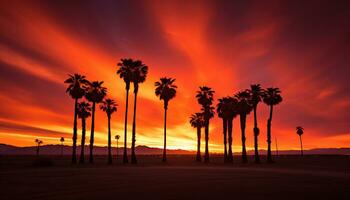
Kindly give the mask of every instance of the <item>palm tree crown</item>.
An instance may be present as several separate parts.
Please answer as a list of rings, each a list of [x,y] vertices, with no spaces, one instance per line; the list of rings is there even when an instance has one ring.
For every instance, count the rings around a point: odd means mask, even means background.
[[[265,104],[270,105],[276,105],[283,101],[281,94],[280,96],[281,92],[279,88],[267,88],[264,93],[263,96],[263,100]]]
[[[117,65],[121,67],[117,70],[117,74],[119,74],[120,78],[122,78],[126,84],[126,89],[128,90],[130,87],[130,83],[132,80],[132,69],[134,62],[132,59],[128,58],[129,59],[121,59],[121,60]]]
[[[264,91],[261,87],[260,84],[254,84],[249,87],[251,87],[250,90],[248,90],[251,96],[251,101],[254,106],[258,104],[261,100],[263,95],[264,95]]]
[[[138,85],[139,83],[143,83],[146,79],[148,71],[148,66],[145,65],[142,61],[138,60],[137,60],[133,62],[132,67],[132,81],[134,84],[134,92],[137,92],[138,90]]]
[[[60,140],[60,142],[64,142],[65,141],[64,137],[61,137]]]
[[[201,86],[199,91],[197,91],[197,93],[196,97],[198,101],[198,103],[202,105],[204,107],[210,107],[208,106],[212,105],[213,100],[213,96],[215,92],[209,87],[205,86]]]
[[[106,95],[107,91],[107,88],[102,86],[102,84],[105,82],[101,81],[94,81],[90,83],[86,89],[86,96],[85,94],[86,99],[92,102],[98,103],[101,102]]]
[[[252,110],[253,107],[252,106],[251,96],[249,92],[247,90],[245,91],[241,91],[236,94],[235,95],[238,101],[237,108],[237,112],[240,114],[249,114]]]
[[[156,88],[155,90],[155,94],[161,99],[159,100],[164,100],[164,106],[166,109],[169,101],[170,100],[175,97],[176,93],[176,89],[177,87],[174,83],[175,79],[171,78],[164,77],[159,79],[161,80],[156,82],[155,83]]]
[[[82,119],[84,118],[85,119],[91,116],[91,107],[89,103],[83,101],[83,102],[78,103],[78,109],[77,107],[78,113],[78,117]]]
[[[237,110],[236,112],[237,106],[237,99],[229,96],[218,99],[219,103],[217,105],[217,110],[216,108],[219,117],[222,118],[228,119],[232,118],[237,115]]]
[[[303,135],[304,131],[304,128],[300,126],[297,126],[296,129],[297,133],[299,136]]]
[[[66,90],[67,94],[68,92],[70,96],[75,99],[78,99],[83,97],[85,93],[85,88],[89,83],[89,81],[85,79],[85,76],[78,74],[73,74],[75,75],[70,75],[68,76],[70,77],[63,82],[69,84],[67,89]]]
[[[190,117],[190,123],[192,127],[196,128],[200,128],[204,127],[204,117],[203,113],[194,113],[196,114],[192,114]]]
[[[105,112],[109,116],[113,114],[113,113],[117,111],[117,105],[114,100],[113,100],[109,98],[108,98],[104,100],[103,99],[101,106],[100,104],[100,109]]]

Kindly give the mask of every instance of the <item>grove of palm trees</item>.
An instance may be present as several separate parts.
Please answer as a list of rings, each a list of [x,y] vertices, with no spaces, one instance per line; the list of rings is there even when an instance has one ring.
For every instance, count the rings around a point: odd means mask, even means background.
[[[233,120],[239,115],[241,134],[240,132],[242,149],[241,154],[243,164],[248,162],[246,146],[246,121],[253,110],[254,127],[251,133],[249,130],[249,136],[254,136],[254,163],[260,163],[258,143],[258,138],[260,134],[257,112],[258,104],[262,101],[269,107],[270,111],[269,117],[267,121],[267,162],[274,163],[271,152],[272,124],[273,107],[282,102],[282,98],[279,88],[269,88],[263,89],[260,84],[253,84],[249,88],[218,99],[218,104],[214,107],[214,90],[207,86],[200,86],[195,96],[201,109],[190,116],[190,122],[191,126],[197,129],[197,151],[195,160],[201,163],[202,159],[201,148],[202,128],[204,128],[204,136],[205,146],[203,158],[205,163],[210,163],[209,144],[209,129],[210,121],[215,115],[215,109],[218,117],[222,119],[223,153],[224,163],[233,163],[233,134],[235,134],[233,128]],[[72,164],[76,163],[77,121],[78,116],[82,121],[82,129],[80,163],[84,163],[84,154],[86,123],[86,119],[91,116],[91,126],[89,162],[93,163],[94,157],[93,153],[94,143],[95,111],[96,104],[101,104],[99,108],[107,114],[108,123],[107,121],[108,129],[107,137],[108,145],[108,164],[112,164],[111,139],[112,135],[111,126],[111,117],[113,113],[117,111],[117,104],[112,98],[106,98],[107,94],[107,88],[103,86],[104,81],[88,81],[85,76],[78,74],[73,74],[64,82],[68,84],[66,92],[73,98],[75,102],[74,111]],[[132,84],[134,96],[131,147],[131,164],[137,164],[137,159],[135,150],[136,144],[136,135],[137,95],[139,90],[140,84],[146,81],[148,70],[148,66],[139,60],[129,58],[122,59],[117,64],[118,68],[116,73],[125,83],[126,97],[124,129],[124,140],[123,163],[128,163],[127,147],[128,109],[128,99],[130,87]],[[164,77],[155,82],[155,95],[163,102],[164,112],[164,117],[163,154],[162,161],[167,163],[167,113],[170,100],[176,97],[177,87],[174,83],[176,79]],[[83,98],[92,103],[92,109],[89,103],[84,102]],[[299,134],[302,129],[297,129]]]

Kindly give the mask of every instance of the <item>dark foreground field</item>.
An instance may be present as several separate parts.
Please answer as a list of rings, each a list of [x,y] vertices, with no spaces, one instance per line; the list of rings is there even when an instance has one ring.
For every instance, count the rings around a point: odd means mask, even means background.
[[[49,157],[54,161],[53,166],[47,167],[36,167],[31,164],[35,157],[21,156],[0,156],[0,199],[124,199],[252,199],[350,199],[350,156],[307,156],[302,158],[295,156],[284,156],[278,158],[275,164],[262,164],[258,165],[251,163],[242,165],[237,157],[234,164],[228,165],[221,164],[222,157],[212,157],[212,163],[206,165],[193,162],[193,156],[168,156],[169,164],[160,164],[160,157],[154,156],[140,156],[138,166],[124,165],[118,163],[111,166],[105,165],[106,157],[97,157],[95,166],[89,164],[73,166],[69,165],[69,157]]]

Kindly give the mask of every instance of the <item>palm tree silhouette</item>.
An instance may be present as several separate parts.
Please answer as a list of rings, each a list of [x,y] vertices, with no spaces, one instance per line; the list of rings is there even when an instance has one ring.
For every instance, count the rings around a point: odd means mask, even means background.
[[[261,87],[260,84],[254,84],[249,87],[251,87],[249,91],[251,96],[251,100],[253,108],[254,118],[254,126],[253,130],[254,134],[254,149],[255,155],[254,157],[255,163],[260,163],[260,159],[258,149],[258,138],[260,131],[258,127],[257,116],[257,106],[260,101],[261,101],[264,91]]]
[[[96,103],[100,103],[104,98],[106,96],[107,90],[106,88],[102,86],[103,82],[104,81],[93,81],[95,82],[91,82],[86,89],[86,93],[85,96],[88,101],[92,102],[92,117],[91,126],[90,145],[89,144],[90,148],[89,162],[92,163],[93,163],[93,151],[94,137],[94,133],[95,113],[95,109]]]
[[[124,130],[124,146],[123,159],[123,163],[128,163],[127,150],[127,129],[128,109],[128,98],[130,86],[130,84],[132,81],[132,69],[134,61],[131,59],[121,59],[121,60],[117,65],[121,67],[117,70],[117,74],[119,74],[120,78],[124,80],[126,87],[125,86],[126,92],[126,107],[125,111]]]
[[[248,162],[246,148],[246,140],[245,133],[246,121],[246,117],[252,110],[251,97],[249,92],[247,91],[241,91],[236,94],[235,95],[238,101],[237,107],[237,111],[240,116],[241,133],[242,147],[242,161],[243,163],[247,163]]]
[[[133,164],[137,164],[137,161],[135,152],[136,132],[136,111],[137,99],[137,95],[139,87],[139,84],[144,82],[146,79],[148,71],[148,66],[145,65],[142,61],[138,60],[137,60],[133,62],[132,67],[132,80],[134,87],[134,110],[133,115],[132,134],[132,143],[131,162]]]
[[[108,164],[112,164],[111,141],[111,125],[110,127],[111,116],[113,113],[117,111],[117,105],[114,100],[108,98],[104,100],[103,99],[101,106],[100,104],[100,109],[104,111],[107,115],[108,121]]]
[[[267,154],[267,162],[272,163],[273,163],[273,161],[271,151],[271,126],[273,111],[273,106],[274,106],[282,102],[282,97],[280,94],[281,92],[279,88],[267,88],[264,93],[263,95],[263,99],[264,103],[270,106],[270,114],[267,123],[267,141],[268,145]]]
[[[118,160],[118,156],[119,146],[118,148],[119,144],[120,135],[115,135],[115,138],[117,141],[116,156],[116,160]]]
[[[75,75],[69,75],[68,79],[63,82],[69,85],[68,86],[66,92],[75,100],[74,109],[74,116],[73,131],[73,135],[72,142],[73,140],[72,151],[72,164],[76,164],[77,160],[76,155],[77,132],[77,111],[78,99],[82,98],[84,96],[85,92],[85,88],[89,83],[90,82],[85,79],[85,76],[77,74],[73,74]]]
[[[36,145],[37,143],[36,154],[37,158],[39,156],[40,146],[43,142],[42,140],[36,139],[35,140]]]
[[[90,115],[91,117],[91,107],[89,103],[83,101],[83,102],[78,103],[78,116],[82,121],[82,129],[81,146],[81,152],[80,156],[79,163],[82,164],[85,162],[85,156],[84,152],[85,148],[86,127],[86,117],[87,119]]]
[[[205,149],[204,162],[208,163],[209,161],[209,148],[208,144],[209,140],[209,125],[210,117],[211,119],[214,115],[214,110],[215,108],[211,106],[213,103],[213,96],[215,92],[211,88],[206,86],[202,86],[198,92],[197,90],[197,94],[196,97],[198,102],[202,107],[201,111],[202,110],[204,114],[205,128]]]
[[[168,103],[171,99],[175,97],[176,93],[177,86],[174,84],[175,80],[175,79],[164,77],[159,79],[161,80],[154,83],[156,88],[155,91],[156,96],[157,96],[162,100],[164,101],[164,142],[163,157],[162,161],[165,162],[167,161],[166,154],[166,125],[167,115]]]
[[[60,138],[61,146],[61,156],[63,156],[63,152],[64,142],[65,141],[64,137],[62,137]]]
[[[200,150],[201,142],[201,128],[204,127],[204,117],[203,113],[194,113],[196,114],[192,114],[190,118],[190,123],[192,127],[197,128],[197,148],[196,161],[201,162],[201,154]]]
[[[229,98],[228,97],[224,97],[220,99],[218,99],[219,103],[217,105],[217,113],[219,118],[222,118],[223,126],[224,145],[224,162],[226,163],[228,159],[227,158],[227,133],[228,121],[228,117],[230,114],[229,102]]]
[[[303,147],[302,140],[302,136],[304,132],[304,128],[300,126],[297,126],[296,128],[296,132],[299,136],[301,148],[301,156],[303,156]]]
[[[232,97],[226,97],[227,99],[227,107],[229,110],[229,112],[227,112],[227,116],[228,142],[229,143],[228,148],[227,162],[232,163],[233,161],[232,145],[233,125],[233,121],[236,116],[237,116],[238,112],[237,110],[238,106],[238,101],[236,98]]]

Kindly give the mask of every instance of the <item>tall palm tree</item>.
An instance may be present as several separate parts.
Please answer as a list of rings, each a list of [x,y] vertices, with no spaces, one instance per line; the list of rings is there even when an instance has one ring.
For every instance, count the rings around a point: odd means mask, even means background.
[[[133,164],[137,164],[137,161],[135,152],[136,132],[136,113],[137,97],[139,86],[139,84],[144,82],[146,79],[148,71],[148,66],[145,65],[142,61],[138,60],[137,60],[133,62],[132,67],[132,80],[134,87],[134,110],[133,115],[132,134],[132,142],[131,163]]]
[[[228,116],[230,115],[229,111],[230,113],[229,105],[229,101],[228,97],[225,97],[218,99],[219,103],[217,105],[217,113],[219,118],[222,118],[223,126],[224,145],[224,161],[226,164],[227,160],[227,134],[228,120]]]
[[[228,144],[228,149],[227,162],[233,162],[232,144],[233,136],[232,138],[233,132],[233,121],[236,116],[237,116],[238,112],[237,110],[238,106],[238,101],[236,98],[232,97],[226,97],[228,98],[227,102],[227,106],[229,110],[227,117],[228,140],[229,146]]]
[[[267,88],[264,93],[263,95],[263,99],[264,103],[268,105],[270,108],[270,114],[267,123],[267,141],[268,145],[267,154],[267,162],[272,163],[273,161],[271,151],[271,126],[273,111],[273,107],[278,104],[282,102],[283,98],[282,100],[281,92],[279,88]]]
[[[254,134],[254,149],[255,155],[254,157],[255,163],[260,163],[260,159],[258,149],[258,138],[260,131],[258,127],[257,116],[257,106],[259,102],[261,102],[264,91],[261,87],[260,84],[254,84],[249,87],[251,87],[249,91],[251,96],[251,100],[253,108],[254,118],[254,126],[253,130]]]
[[[199,104],[202,106],[202,110],[204,114],[205,128],[205,140],[206,144],[205,145],[205,149],[204,162],[208,163],[209,161],[209,125],[210,117],[211,119],[214,115],[214,110],[215,108],[211,106],[213,103],[213,96],[215,92],[211,88],[206,86],[202,86],[199,91],[197,91],[196,97]]]
[[[61,156],[63,156],[63,152],[64,142],[65,141],[64,137],[62,137],[60,138],[61,146]]]
[[[251,97],[249,92],[247,91],[241,91],[236,94],[235,95],[238,101],[237,107],[237,111],[240,116],[241,133],[242,147],[242,161],[243,163],[247,163],[248,162],[246,148],[246,139],[245,135],[246,121],[246,117],[252,110]]]
[[[75,100],[74,109],[74,116],[73,131],[73,135],[72,142],[73,140],[72,151],[72,164],[76,164],[77,160],[76,153],[77,133],[77,111],[78,99],[82,98],[84,96],[85,92],[85,88],[89,83],[90,82],[85,79],[85,76],[77,74],[73,74],[75,75],[69,75],[68,79],[63,82],[69,85],[68,86],[66,92]]]
[[[104,100],[103,99],[101,106],[100,104],[100,109],[106,113],[107,114],[108,122],[108,164],[112,164],[112,158],[111,147],[112,149],[111,142],[111,125],[110,127],[111,116],[113,113],[117,111],[117,105],[114,100],[108,98]]]
[[[175,79],[164,77],[159,79],[161,80],[154,83],[156,88],[155,91],[156,96],[157,96],[162,100],[164,101],[164,142],[163,157],[162,161],[165,162],[167,161],[166,154],[166,126],[167,114],[168,104],[171,99],[175,97],[176,93],[177,86],[174,84],[175,80]]]
[[[201,143],[201,128],[204,127],[204,117],[203,113],[194,113],[196,114],[192,114],[190,118],[190,123],[192,127],[197,128],[197,148],[196,161],[201,162],[201,153],[200,149]]]
[[[36,156],[39,156],[40,146],[43,142],[42,140],[36,139],[35,138],[35,142],[37,145],[36,152]]]
[[[78,103],[78,116],[82,121],[82,129],[81,146],[81,152],[80,156],[79,163],[83,164],[85,161],[85,156],[84,152],[85,148],[86,127],[86,118],[90,117],[91,115],[91,107],[89,103],[83,101],[83,102]]]
[[[96,104],[100,103],[104,98],[105,97],[108,89],[102,86],[103,82],[104,81],[94,81],[90,83],[86,89],[86,92],[85,97],[88,101],[92,102],[92,118],[91,125],[90,146],[89,162],[92,163],[93,163],[93,154],[94,136],[95,114],[95,110]]]
[[[123,163],[128,163],[127,150],[127,130],[128,110],[128,98],[130,86],[130,84],[132,81],[132,68],[134,61],[131,59],[121,59],[121,61],[116,65],[120,66],[118,70],[117,69],[117,74],[119,74],[120,78],[124,80],[125,84],[126,94],[126,107],[125,111],[124,130],[124,146],[123,159]]]
[[[302,140],[302,136],[304,132],[304,128],[300,126],[297,126],[296,128],[296,132],[299,136],[301,148],[301,156],[303,156],[303,147]]]
[[[119,143],[120,135],[115,135],[115,138],[117,142],[116,155],[116,160],[118,160],[118,155],[119,147]]]

